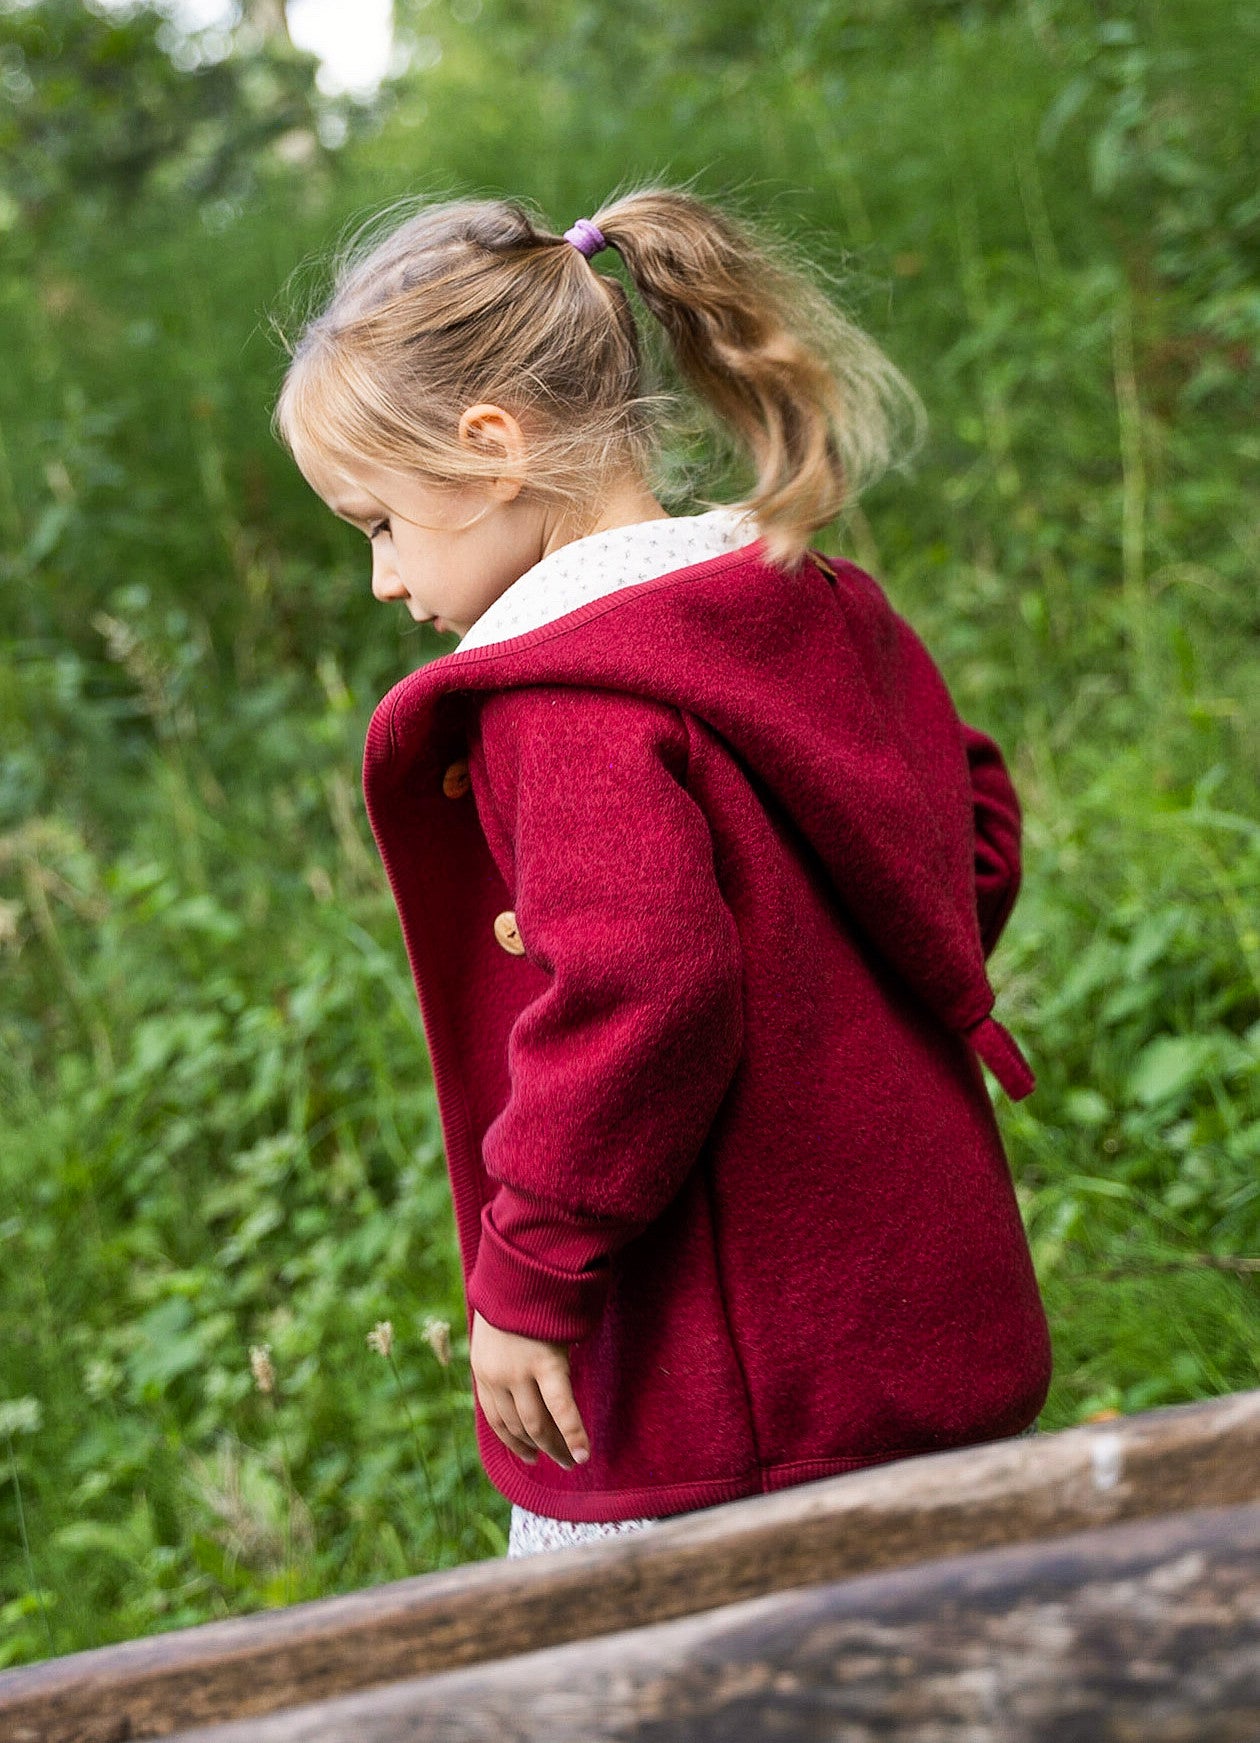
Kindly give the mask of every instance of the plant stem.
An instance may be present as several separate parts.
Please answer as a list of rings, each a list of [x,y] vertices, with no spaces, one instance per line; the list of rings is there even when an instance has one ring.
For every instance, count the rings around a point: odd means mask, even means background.
[[[1117,303],[1113,319],[1113,365],[1122,468],[1122,594],[1135,683],[1138,694],[1145,697],[1150,691],[1150,642],[1148,618],[1149,604],[1145,576],[1146,474],[1142,440],[1141,409],[1133,352],[1131,300],[1127,288]]]
[[[287,1493],[287,1501],[285,1527],[285,1578],[286,1600],[290,1604],[295,1601],[295,1588],[293,1554],[293,1509],[297,1494],[292,1476],[292,1464],[276,1401],[272,1395],[271,1404],[274,1424],[281,1451],[281,1466]]]
[[[417,1451],[424,1477],[431,1513],[438,1522],[440,1530],[446,1535],[446,1526],[437,1500],[419,1431],[410,1408],[394,1356],[391,1350],[387,1358]]]
[[[36,1580],[25,1516],[21,1485],[19,1477],[11,1429],[6,1429],[6,1433],[11,1477],[14,1485],[18,1522],[29,1586],[38,1606],[46,1637],[50,1656],[55,1655],[56,1650],[43,1593]]]

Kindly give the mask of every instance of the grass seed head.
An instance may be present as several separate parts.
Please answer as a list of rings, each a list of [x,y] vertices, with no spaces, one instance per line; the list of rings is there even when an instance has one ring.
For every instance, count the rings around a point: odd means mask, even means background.
[[[270,1352],[270,1344],[250,1346],[249,1356],[251,1369],[258,1390],[266,1395],[274,1392],[276,1383],[276,1375]]]
[[[423,1335],[432,1348],[441,1365],[448,1366],[451,1360],[450,1325],[445,1320],[430,1316],[424,1321]]]

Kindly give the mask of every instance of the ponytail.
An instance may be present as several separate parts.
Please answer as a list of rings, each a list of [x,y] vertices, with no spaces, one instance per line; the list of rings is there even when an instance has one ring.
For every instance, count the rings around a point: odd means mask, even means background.
[[[904,460],[922,441],[927,415],[913,387],[872,339],[831,302],[808,273],[794,264],[784,244],[770,241],[718,208],[678,189],[650,188],[629,193],[593,214],[593,222],[619,254],[643,303],[664,329],[680,375],[744,448],[755,469],[755,487],[740,505],[758,522],[771,560],[790,567],[800,560],[815,530],[831,520],[889,465],[898,442],[898,419],[908,414],[911,432]]]
[[[376,463],[452,484],[474,484],[501,474],[505,461],[497,452],[475,453],[457,439],[461,411],[475,401],[493,401],[522,415],[530,442],[521,480],[532,492],[562,505],[577,531],[597,518],[600,495],[629,468],[650,475],[669,396],[644,389],[637,321],[625,287],[519,201],[453,201],[418,208],[402,223],[355,241],[337,264],[332,294],[296,340],[275,409],[274,425],[315,487],[328,464]],[[916,446],[926,418],[915,391],[876,344],[840,311],[786,249],[686,191],[651,187],[619,196],[593,216],[604,240],[618,251],[642,302],[663,328],[683,380],[752,459],[755,487],[738,507],[757,523],[769,561],[792,569],[822,527],[891,462],[898,412],[911,413]]]

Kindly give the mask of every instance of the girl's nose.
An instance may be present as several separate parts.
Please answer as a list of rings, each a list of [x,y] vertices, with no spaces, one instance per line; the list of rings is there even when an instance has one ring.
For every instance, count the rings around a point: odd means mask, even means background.
[[[392,564],[386,559],[378,555],[378,546],[373,546],[371,585],[374,597],[382,602],[406,598],[406,590]]]

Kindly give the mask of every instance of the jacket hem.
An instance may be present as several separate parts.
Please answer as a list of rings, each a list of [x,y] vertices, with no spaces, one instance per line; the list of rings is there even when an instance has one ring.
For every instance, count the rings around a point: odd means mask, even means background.
[[[904,1449],[877,1455],[806,1460],[754,1467],[735,1477],[706,1479],[688,1483],[638,1486],[614,1490],[584,1490],[563,1494],[530,1480],[527,1467],[496,1440],[502,1459],[492,1450],[489,1458],[483,1453],[483,1462],[493,1485],[512,1503],[544,1516],[576,1522],[604,1522],[688,1512],[763,1493],[771,1493],[807,1482],[947,1450],[953,1447]]]

